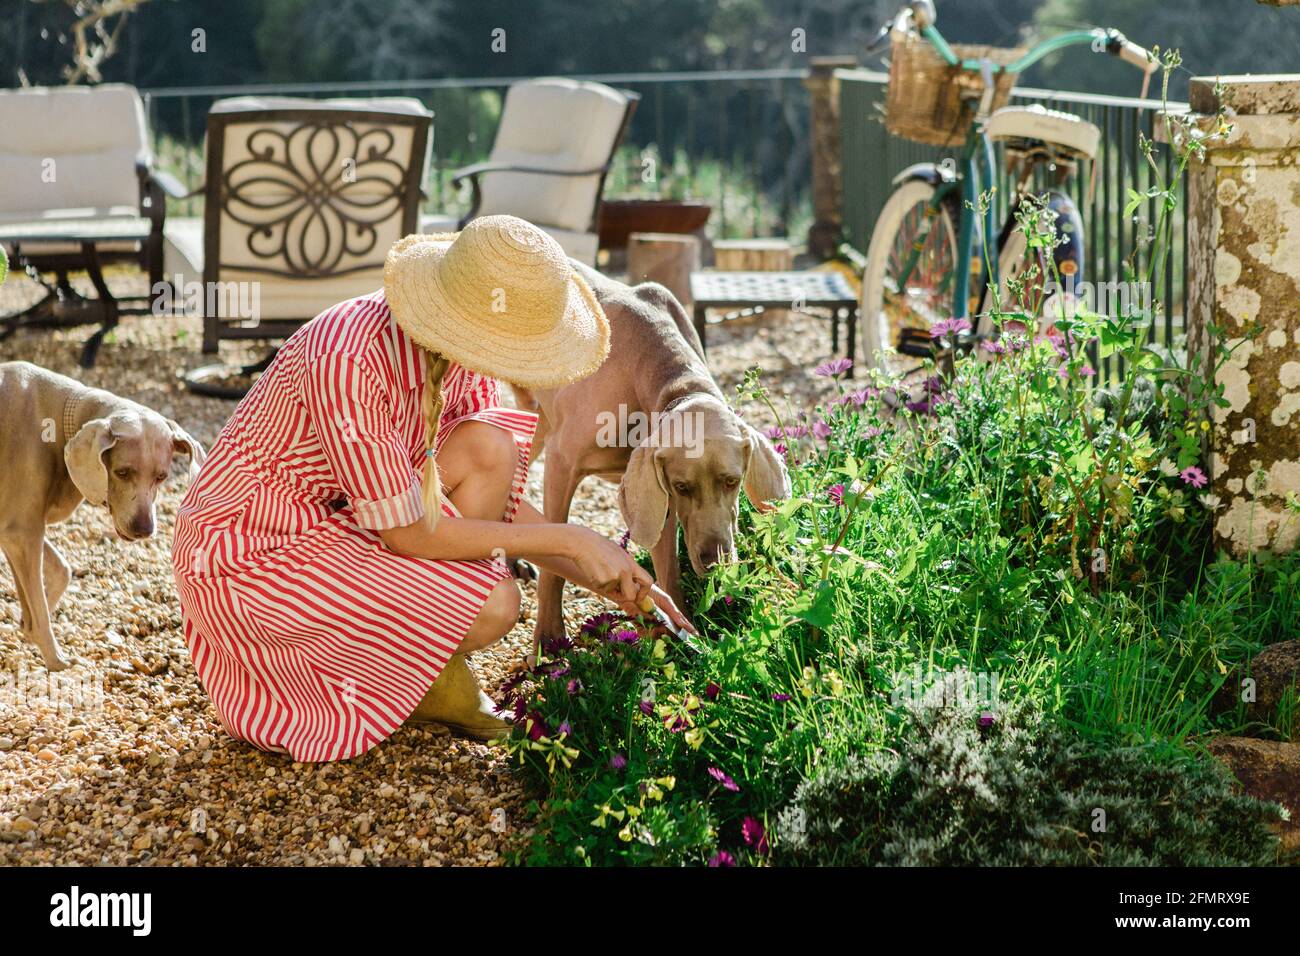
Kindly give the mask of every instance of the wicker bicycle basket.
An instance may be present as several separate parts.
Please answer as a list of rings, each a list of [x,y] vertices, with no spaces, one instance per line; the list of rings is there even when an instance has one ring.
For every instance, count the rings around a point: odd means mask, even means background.
[[[963,143],[985,83],[980,73],[948,65],[926,39],[911,31],[894,30],[891,40],[891,58],[885,110],[885,125],[890,133],[911,140],[938,146],[952,147]],[[954,44],[950,47],[959,59],[988,59],[996,66],[1009,64],[1024,55],[1025,49]],[[997,73],[991,109],[1006,105],[1017,78],[1016,74]]]

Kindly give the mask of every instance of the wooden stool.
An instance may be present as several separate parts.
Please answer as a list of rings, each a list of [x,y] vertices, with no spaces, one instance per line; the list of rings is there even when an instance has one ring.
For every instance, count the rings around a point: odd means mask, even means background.
[[[702,346],[706,347],[706,309],[711,308],[754,309],[785,309],[828,308],[831,312],[831,353],[839,351],[839,320],[843,311],[848,319],[846,357],[853,360],[856,346],[857,296],[845,277],[837,272],[693,272],[690,279],[694,324]]]
[[[689,310],[691,306],[690,275],[700,267],[700,241],[696,236],[670,233],[649,233],[633,232],[628,237],[627,268],[629,284],[635,284],[644,281],[652,281],[664,285]]]
[[[718,240],[713,243],[714,253],[714,267],[719,271],[748,272],[766,271],[771,272],[792,270],[794,263],[794,251],[790,242],[782,237],[781,238]]]

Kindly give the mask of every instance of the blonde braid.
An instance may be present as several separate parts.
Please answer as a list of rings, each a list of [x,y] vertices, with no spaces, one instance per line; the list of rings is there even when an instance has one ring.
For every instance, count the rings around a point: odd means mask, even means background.
[[[437,467],[432,453],[434,449],[444,405],[443,381],[450,362],[438,353],[424,350],[423,354],[425,378],[422,394],[422,410],[425,426],[426,455],[422,480],[422,496],[425,512],[425,519],[431,529],[435,527],[441,512],[441,489]]]

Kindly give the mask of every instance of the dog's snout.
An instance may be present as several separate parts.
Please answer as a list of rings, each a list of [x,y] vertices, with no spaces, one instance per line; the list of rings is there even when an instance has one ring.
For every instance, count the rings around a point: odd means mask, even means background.
[[[155,525],[153,515],[146,513],[137,515],[129,522],[128,529],[131,536],[138,539],[147,538],[152,536],[155,530]]]
[[[698,557],[701,565],[706,568],[710,568],[726,560],[731,550],[730,543],[721,539],[711,539],[701,546]]]

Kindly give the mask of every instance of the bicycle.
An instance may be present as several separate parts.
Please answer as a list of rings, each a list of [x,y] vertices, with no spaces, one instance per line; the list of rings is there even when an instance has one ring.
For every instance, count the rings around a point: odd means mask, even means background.
[[[1033,106],[1006,106],[1018,74],[1052,52],[1079,44],[1116,56],[1144,71],[1143,89],[1160,64],[1149,52],[1114,29],[1077,30],[1058,35],[1028,50],[949,45],[938,30],[932,1],[911,2],[885,24],[868,47],[869,56],[890,41],[891,53],[884,125],[894,135],[938,146],[961,148],[955,161],[915,164],[894,177],[896,187],[877,218],[866,256],[860,304],[867,358],[889,372],[897,355],[928,359],[936,354],[930,328],[943,319],[975,323],[952,337],[961,348],[990,337],[994,332],[990,305],[995,287],[1003,304],[1018,277],[1022,283],[1045,280],[1051,271],[1045,255],[1052,255],[1055,275],[1075,293],[1083,279],[1083,223],[1074,202],[1062,191],[1051,189],[1044,202],[1055,215],[1056,246],[1030,250],[1025,235],[1016,228],[1015,211],[1032,193],[1030,187],[1039,166],[1055,173],[1057,186],[1076,170],[1080,160],[1096,156],[1101,130],[1076,115]],[[994,142],[1004,141],[1008,164],[1015,177],[1015,193],[1008,217],[998,229],[992,202],[981,203],[981,186],[994,183]]]

